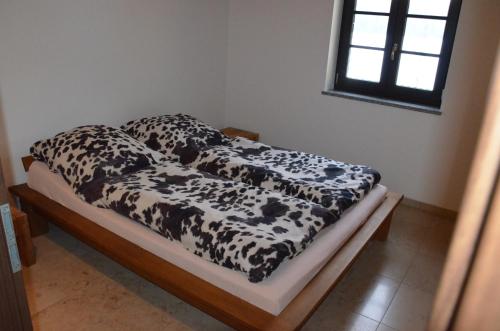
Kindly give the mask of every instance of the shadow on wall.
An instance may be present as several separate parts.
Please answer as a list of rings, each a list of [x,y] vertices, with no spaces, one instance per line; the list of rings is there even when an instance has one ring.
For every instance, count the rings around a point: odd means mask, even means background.
[[[0,87],[0,160],[6,186],[12,185],[13,181],[13,173],[12,162],[9,144],[6,128],[6,124],[4,119],[4,115],[2,99],[1,86]]]

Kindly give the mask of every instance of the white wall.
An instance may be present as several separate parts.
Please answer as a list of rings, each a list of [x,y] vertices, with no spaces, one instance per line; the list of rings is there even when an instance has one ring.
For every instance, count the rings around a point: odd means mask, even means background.
[[[458,209],[482,114],[485,95],[499,34],[500,1],[496,0],[464,0],[443,106],[443,116],[438,116],[321,95],[325,79],[330,33],[333,0],[18,0],[0,0],[0,154],[9,183],[24,181],[19,159],[34,141],[78,125],[89,123],[104,123],[115,125],[145,115],[180,112],[190,113],[220,128],[226,124],[259,131],[265,142],[321,154],[340,160],[371,165],[382,171],[386,185],[414,199],[452,209]]]
[[[20,157],[27,154],[30,145],[36,140],[79,125],[95,123],[118,125],[124,121],[151,114],[184,112],[192,114],[218,127],[223,126],[223,117],[226,69],[228,0],[0,0],[0,152],[8,181],[24,182],[24,174],[20,165]]]
[[[259,131],[264,142],[321,154],[345,161],[372,165],[382,172],[384,183],[393,190],[401,192],[414,199],[454,210],[458,209],[482,116],[485,97],[500,32],[500,2],[496,0],[464,0],[442,108],[443,114],[439,116],[322,95],[326,72],[333,2],[328,0],[230,0],[226,106],[226,124]]]

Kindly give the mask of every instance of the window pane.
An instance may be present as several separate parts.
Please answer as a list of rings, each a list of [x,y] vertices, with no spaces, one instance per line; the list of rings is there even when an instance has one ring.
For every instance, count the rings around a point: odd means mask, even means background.
[[[422,56],[410,54],[403,54],[401,56],[398,73],[397,81],[397,85],[407,87],[431,91],[434,89],[434,85],[439,59],[438,57]]]
[[[356,11],[360,11],[379,12],[389,13],[392,0],[357,0],[356,3]]]
[[[381,74],[382,64],[384,52],[382,51],[373,50],[351,47],[349,55],[347,71],[347,77],[353,79],[375,82],[379,82]]]
[[[450,0],[410,0],[409,10],[409,14],[421,15],[438,16],[447,16],[448,14],[450,4]]]
[[[440,54],[446,22],[445,20],[430,19],[408,18],[405,33],[403,44],[403,50],[436,54]]]
[[[354,18],[354,26],[351,43],[354,45],[367,46],[378,47],[385,48],[388,20],[388,16],[370,15],[366,15],[356,14]]]

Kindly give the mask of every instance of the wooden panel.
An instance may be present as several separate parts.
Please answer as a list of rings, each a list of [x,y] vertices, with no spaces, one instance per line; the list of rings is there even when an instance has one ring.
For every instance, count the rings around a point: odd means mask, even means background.
[[[242,137],[246,138],[250,140],[257,141],[259,140],[259,134],[257,133],[244,130],[230,127],[221,130],[226,136],[231,137]]]
[[[439,331],[450,330],[457,316],[461,298],[469,276],[477,249],[493,196],[500,165],[500,51],[497,55],[497,63],[488,105],[474,160],[467,184],[466,191],[453,238],[437,294],[428,330]],[[488,309],[490,303],[485,301],[483,305],[478,306],[476,312],[480,317],[483,309]]]
[[[11,192],[22,200],[24,205],[32,205],[36,211],[79,239],[107,255],[119,263],[185,301],[236,329],[249,330],[295,330],[300,328],[308,319],[345,273],[358,255],[403,198],[400,194],[390,193],[382,204],[369,218],[365,224],[328,263],[319,273],[279,316],[274,316],[232,295],[156,256],[92,222],[24,185],[11,187]]]
[[[6,241],[3,223],[0,216],[0,329],[5,331],[12,330],[31,330],[32,328],[30,315],[27,303],[21,271],[14,273],[13,274]],[[7,203],[7,193],[4,183],[1,167],[1,160],[0,163],[0,205]]]
[[[7,191],[4,178],[3,176],[3,172],[1,166],[1,158],[0,160],[0,204],[2,204],[7,203],[8,199],[7,195]]]
[[[31,156],[26,156],[22,158],[22,162],[24,170],[27,171],[28,171],[31,165],[34,161],[34,158]]]
[[[22,279],[20,272],[16,273],[17,274],[12,273],[11,265],[2,223],[0,220],[0,318],[1,330],[22,330],[29,329],[24,327],[23,319],[21,314],[20,305],[21,305],[20,300],[21,299],[16,287],[18,279]]]
[[[500,327],[500,305],[498,301],[500,297],[500,269],[498,265],[498,256],[500,252],[500,183],[497,183],[496,195],[492,202],[491,207],[476,255],[468,280],[453,329],[459,331],[477,330],[486,331],[497,331]]]
[[[16,239],[20,257],[23,265],[28,267],[36,263],[35,249],[32,240],[31,235],[30,228],[27,215],[23,212],[14,207],[11,206],[12,213],[14,226],[16,235]]]
[[[29,205],[24,205],[24,203],[21,199],[20,204],[22,209],[27,215],[29,223],[30,233],[32,237],[35,237],[46,234],[49,230],[48,220],[40,214],[35,211],[33,206],[28,204]]]

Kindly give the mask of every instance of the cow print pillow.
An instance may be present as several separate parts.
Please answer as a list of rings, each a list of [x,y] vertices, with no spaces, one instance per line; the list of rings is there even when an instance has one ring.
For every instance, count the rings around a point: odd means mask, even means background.
[[[31,148],[31,153],[34,158],[47,164],[52,171],[60,174],[75,191],[79,192],[108,177],[122,175],[161,163],[166,158],[159,153],[151,150],[122,131],[122,130],[102,125],[90,125],[76,128],[59,134],[52,138],[36,142]]]
[[[189,164],[199,155],[200,151],[209,146],[213,146],[230,143],[230,139],[228,138],[218,130],[204,123],[189,115],[181,114],[175,115],[166,115],[155,117],[141,119],[129,122],[123,126],[121,128],[134,138],[144,143],[150,148],[167,156],[172,160],[179,161],[184,164]]]

